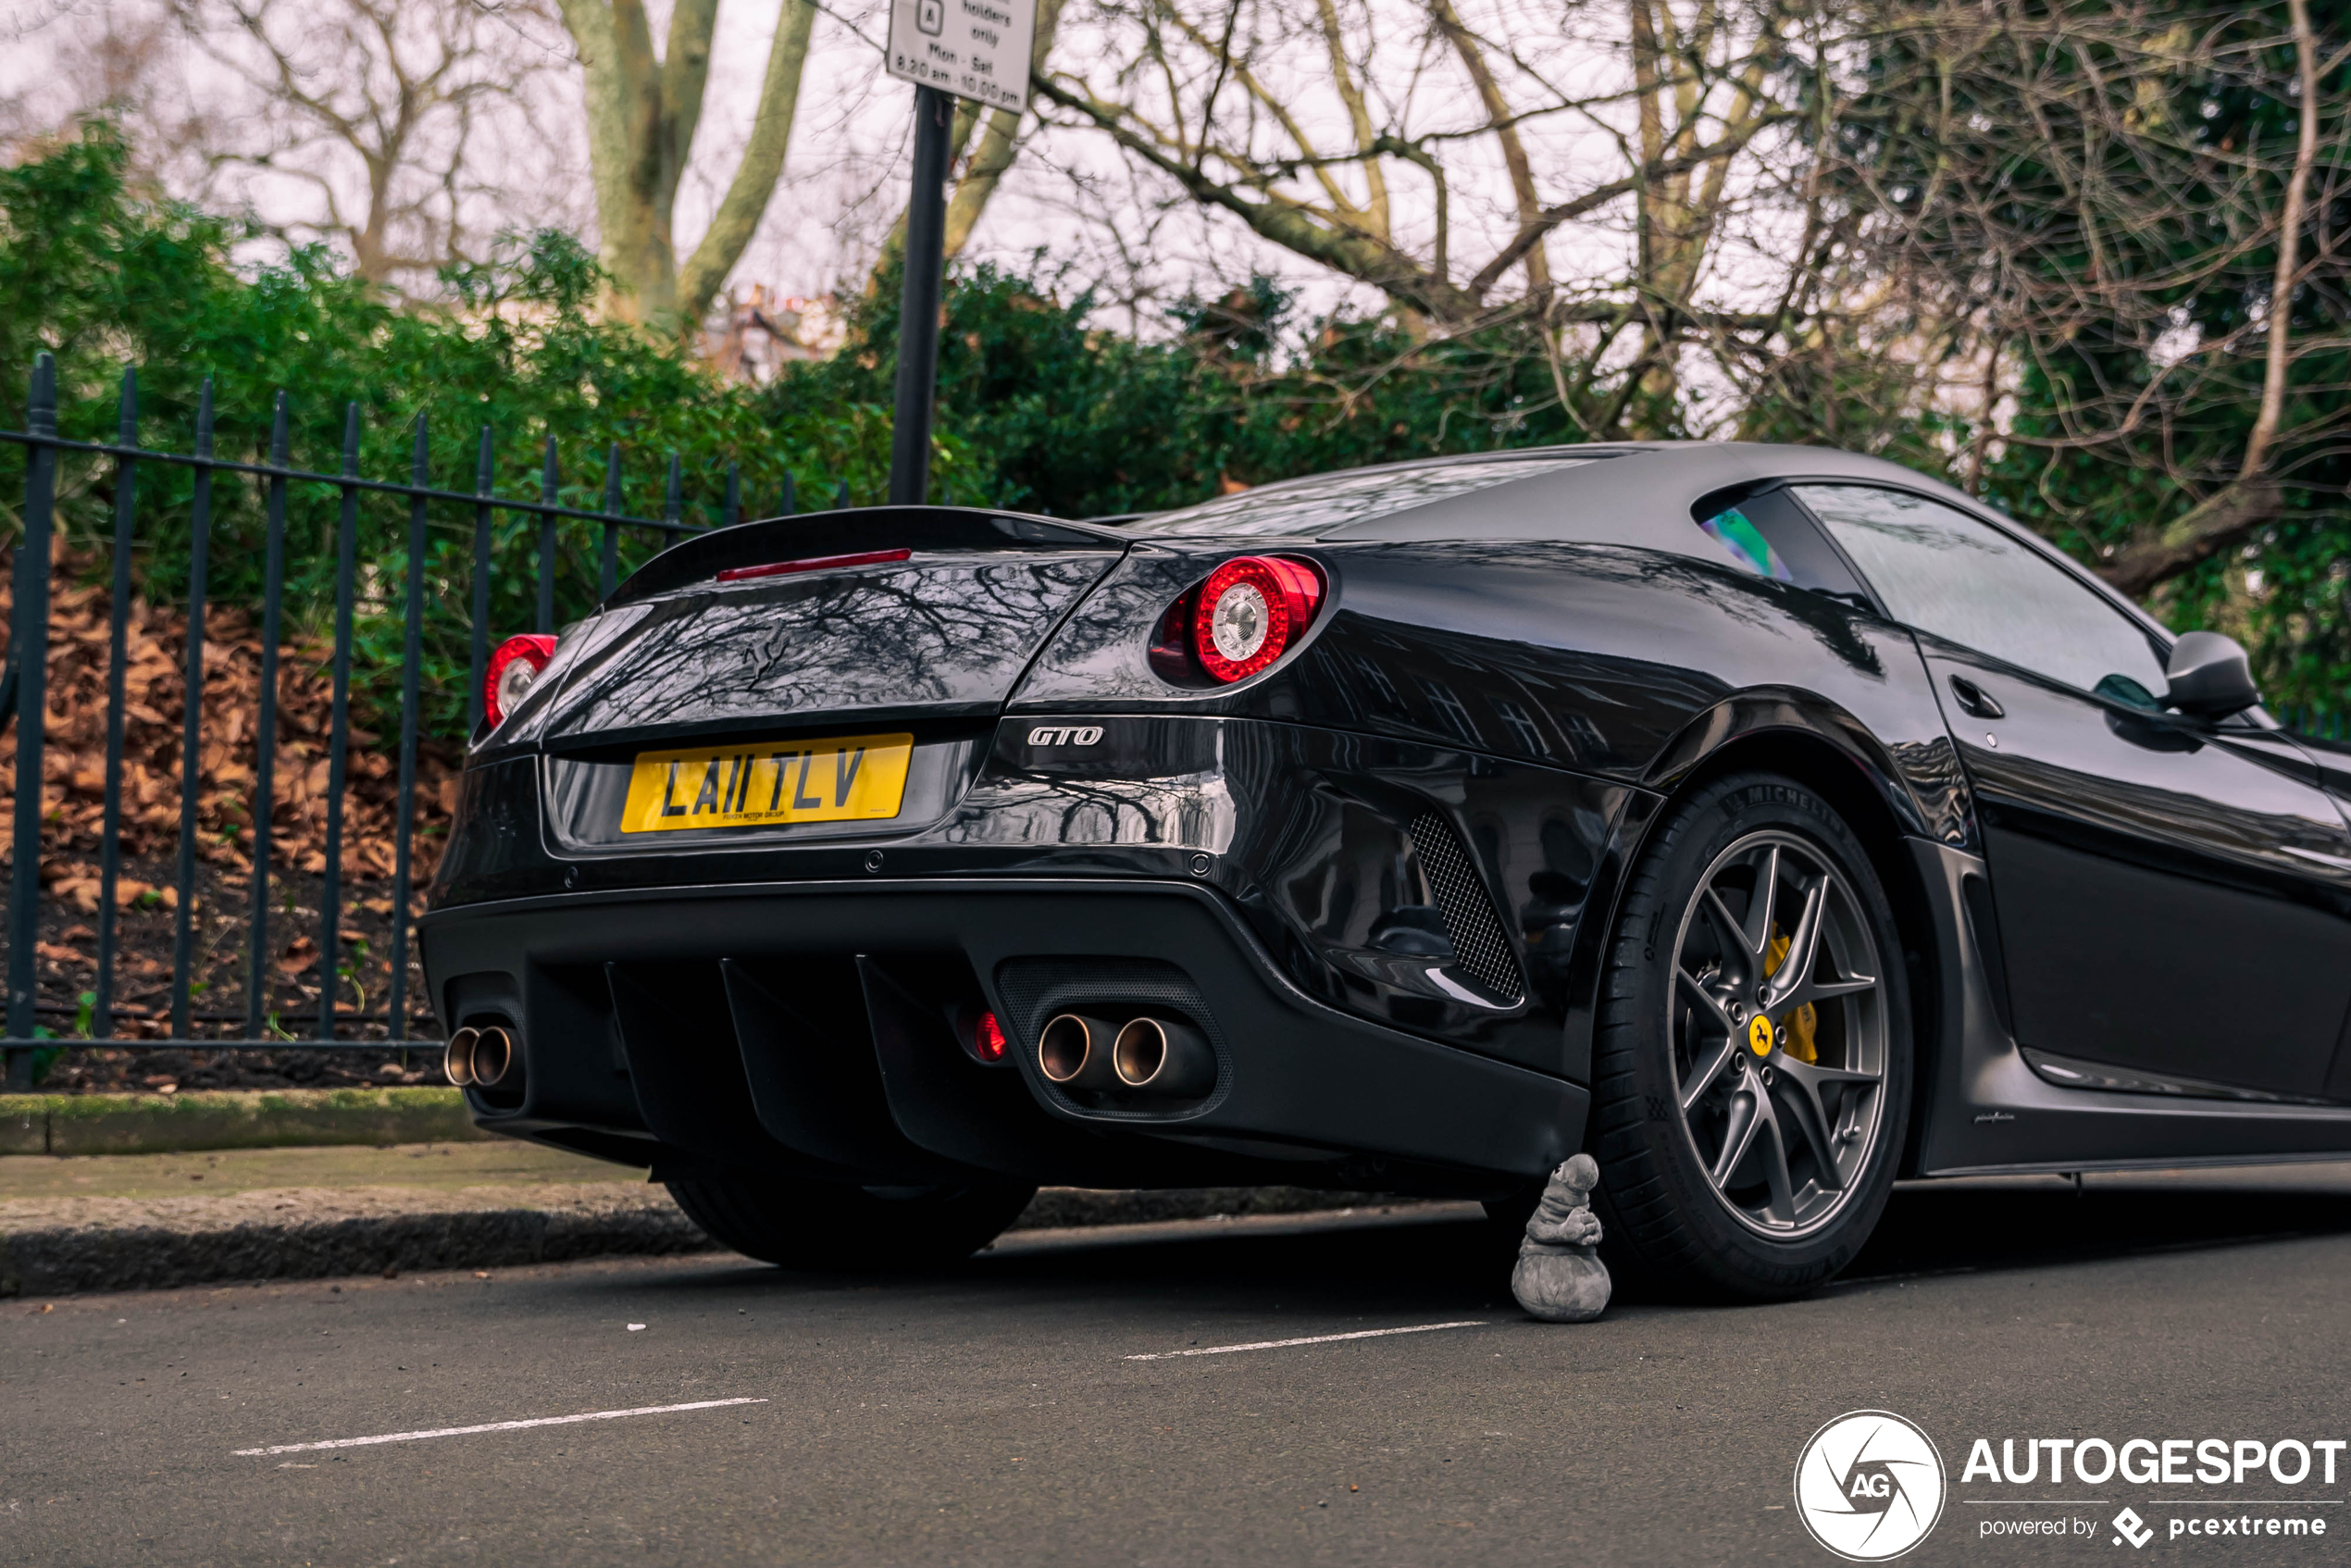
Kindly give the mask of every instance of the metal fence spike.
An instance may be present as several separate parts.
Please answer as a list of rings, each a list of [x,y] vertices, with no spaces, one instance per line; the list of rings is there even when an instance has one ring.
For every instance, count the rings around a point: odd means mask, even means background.
[[[12,876],[10,888],[7,1018],[10,1037],[31,1039],[37,1026],[37,940],[46,694],[45,675],[56,449],[37,442],[30,450],[22,540],[15,556],[12,651],[31,651],[32,656],[19,655],[14,698],[19,716]],[[44,351],[36,356],[28,396],[28,424],[34,438],[56,434],[55,358]],[[31,1054],[10,1052],[6,1063],[9,1089],[30,1089]]]
[[[621,463],[619,443],[609,443],[607,454],[600,576],[600,602],[610,598],[616,587],[619,525],[616,520],[621,511]]]
[[[127,638],[131,587],[131,562],[135,509],[136,459],[123,454],[116,463],[115,528],[110,572],[107,730],[101,834],[101,871],[98,918],[98,952],[93,996],[92,1032],[100,1037],[112,1034],[114,979],[118,931],[117,890],[119,882],[121,798],[126,722]],[[118,445],[134,450],[138,443],[137,378],[135,367],[126,367],[119,401]]]
[[[269,887],[272,859],[279,653],[281,630],[286,517],[287,480],[282,474],[270,477],[267,487],[264,615],[255,745],[255,784],[253,798],[254,847],[249,925],[245,1031],[252,1038],[263,1035],[269,986]],[[281,469],[289,466],[289,399],[281,390],[275,402],[269,459],[271,466]]]
[[[355,595],[358,491],[354,485],[342,486],[336,541],[336,597],[334,616],[327,810],[317,945],[320,990],[317,1039],[333,1040],[340,996],[340,905],[342,888],[342,848],[348,759],[348,717]],[[344,474],[355,479],[360,431],[359,405],[348,404],[344,447]]]
[[[193,446],[199,462],[194,471],[191,519],[191,557],[186,630],[186,665],[180,803],[175,885],[176,898],[171,1005],[172,1033],[181,1039],[191,1036],[190,989],[193,982],[195,849],[195,831],[200,778],[202,700],[205,679],[203,653],[205,641],[213,467],[208,461],[214,454],[214,382],[208,375],[201,385]]]

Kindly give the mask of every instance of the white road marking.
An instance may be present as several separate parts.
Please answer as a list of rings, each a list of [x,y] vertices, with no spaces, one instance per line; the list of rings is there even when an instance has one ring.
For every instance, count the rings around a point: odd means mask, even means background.
[[[239,1456],[267,1456],[301,1451],[316,1451],[596,1421],[767,1402],[765,1398],[738,1397],[728,1399],[587,1412],[561,1416],[514,1420],[440,1429],[422,1430],[339,1439],[286,1444],[232,1451]]]
[[[1486,1325],[1483,1320],[1452,1322],[1345,1333],[1132,1355],[1122,1358],[1131,1361],[1146,1361],[1257,1350]]]

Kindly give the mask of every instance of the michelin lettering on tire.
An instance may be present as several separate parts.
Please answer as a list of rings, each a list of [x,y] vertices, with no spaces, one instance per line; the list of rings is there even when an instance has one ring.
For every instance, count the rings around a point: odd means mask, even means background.
[[[1939,1452],[1924,1432],[1907,1419],[1885,1411],[1864,1410],[1842,1414],[1815,1432],[1799,1455],[1794,1479],[1796,1511],[1808,1530],[1823,1548],[1847,1561],[1872,1562],[1897,1558],[1922,1540],[1939,1519],[1947,1499],[1947,1480]]]

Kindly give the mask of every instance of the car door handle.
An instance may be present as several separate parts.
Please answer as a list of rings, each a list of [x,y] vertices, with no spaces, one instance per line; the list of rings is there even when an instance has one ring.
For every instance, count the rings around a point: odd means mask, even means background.
[[[1955,674],[1949,677],[1948,683],[1955,698],[1962,709],[1972,716],[1984,719],[1998,719],[2005,716],[2005,708],[1975,683],[1965,678]]]

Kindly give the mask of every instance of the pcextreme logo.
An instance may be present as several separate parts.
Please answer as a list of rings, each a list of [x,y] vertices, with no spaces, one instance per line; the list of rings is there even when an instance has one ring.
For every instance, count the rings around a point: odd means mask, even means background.
[[[1809,1531],[1824,1549],[1850,1562],[1875,1562],[1898,1557],[1924,1539],[1939,1519],[1947,1499],[1947,1482],[1938,1450],[1922,1429],[1899,1414],[1866,1409],[1839,1415],[1814,1433],[1798,1456],[1794,1479],[1796,1511]]]

